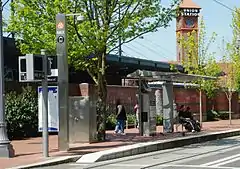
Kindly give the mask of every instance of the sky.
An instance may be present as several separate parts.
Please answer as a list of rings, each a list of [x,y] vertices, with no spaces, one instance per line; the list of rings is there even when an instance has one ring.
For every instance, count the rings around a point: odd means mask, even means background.
[[[176,60],[176,19],[173,19],[169,27],[165,28],[160,28],[157,32],[144,35],[144,38],[139,38],[130,43],[123,45],[122,49],[123,51],[123,55],[126,56],[134,57],[152,60],[159,61],[172,61]],[[213,32],[217,33],[217,37],[215,43],[211,44],[209,52],[216,52],[216,58],[219,59],[221,55],[222,40],[224,36],[225,41],[231,41],[232,37],[232,30],[231,26],[232,18],[232,11],[211,0],[192,0],[202,8],[200,15],[203,17],[206,27],[207,37],[211,37]],[[217,0],[224,4],[233,9],[235,7],[240,7],[240,0]],[[4,8],[3,13],[4,19],[8,19],[10,11],[9,3]],[[168,5],[171,0],[161,0],[163,5]],[[7,1],[8,0],[3,0],[3,3]]]
[[[140,58],[153,60],[158,61],[171,61],[176,60],[176,21],[174,18],[169,27],[159,29],[159,31],[154,33],[150,33],[144,36],[144,39],[138,39],[130,43],[123,46],[123,55]],[[232,37],[232,30],[231,26],[232,18],[232,11],[220,5],[212,0],[192,0],[202,8],[200,15],[203,17],[206,27],[207,37],[210,38],[213,32],[217,33],[217,37],[215,43],[211,44],[209,52],[216,52],[216,57],[219,61],[221,54],[222,40],[224,36],[225,41],[231,41]],[[240,0],[217,0],[231,8],[240,7]],[[162,0],[162,3],[167,4],[171,1],[169,0]]]

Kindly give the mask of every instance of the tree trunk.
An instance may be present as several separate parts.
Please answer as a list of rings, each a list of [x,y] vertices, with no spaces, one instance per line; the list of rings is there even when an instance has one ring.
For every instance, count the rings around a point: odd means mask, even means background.
[[[106,126],[106,111],[107,93],[107,89],[106,74],[105,70],[106,56],[105,52],[103,53],[102,54],[100,58],[99,56],[98,64],[98,68],[99,66],[100,70],[98,74],[98,84],[97,89],[98,94],[97,107],[97,140],[100,141],[105,141],[106,136],[105,132]]]
[[[202,113],[202,92],[200,89],[199,94],[199,106],[200,116],[199,114],[200,118],[199,121],[200,119],[200,126],[202,127],[203,116]]]
[[[231,104],[232,96],[229,95],[228,101],[229,107],[229,124],[232,125],[232,118],[231,111],[232,113],[232,108]]]

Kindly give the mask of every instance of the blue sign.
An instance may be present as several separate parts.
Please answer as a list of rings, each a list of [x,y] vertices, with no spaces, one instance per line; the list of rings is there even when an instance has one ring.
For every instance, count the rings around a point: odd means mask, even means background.
[[[56,86],[49,86],[48,89],[48,131],[51,132],[58,132],[59,130],[59,121],[58,104],[58,87]],[[38,128],[39,132],[42,132],[43,123],[42,118],[42,87],[38,87]]]

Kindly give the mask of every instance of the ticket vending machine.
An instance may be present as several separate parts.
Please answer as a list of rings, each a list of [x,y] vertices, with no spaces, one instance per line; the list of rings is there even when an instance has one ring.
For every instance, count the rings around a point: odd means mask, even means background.
[[[155,97],[152,97],[151,94],[151,89],[147,84],[147,82],[142,80],[140,83],[139,88],[139,93],[137,97],[138,97],[140,108],[140,126],[139,131],[140,129],[140,135],[147,136],[152,136],[156,134],[156,104]]]
[[[154,135],[155,132],[156,134],[156,115],[162,115],[163,121],[163,133],[169,133],[173,132],[174,128],[173,120],[174,118],[174,103],[173,99],[174,97],[173,88],[173,84],[174,83],[165,81],[162,85],[162,91],[158,90],[156,90],[154,94],[152,94],[151,89],[143,80],[141,87],[140,85],[141,92],[140,103],[142,104],[141,108],[141,114],[142,128],[140,128],[140,134],[146,136]]]

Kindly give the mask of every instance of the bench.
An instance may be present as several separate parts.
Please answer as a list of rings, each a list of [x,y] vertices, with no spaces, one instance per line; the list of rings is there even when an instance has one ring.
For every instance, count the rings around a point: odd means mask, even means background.
[[[180,127],[182,127],[182,131],[184,131],[183,128],[183,124],[181,123],[180,122],[179,116],[179,112],[174,112],[177,114],[174,114],[174,122],[173,122],[175,126],[176,130],[175,128],[176,132],[178,132],[178,127],[182,126]]]
[[[180,124],[179,113],[177,112],[174,116],[174,124],[176,129],[175,130],[177,133],[178,131],[178,127],[180,127],[181,125],[182,129],[182,133],[184,136],[186,131],[184,130],[184,126],[181,122]],[[191,115],[194,117],[197,115],[195,113]]]
[[[135,119],[134,122],[135,123],[128,123],[130,122],[126,121],[126,126],[125,124],[126,129],[130,129],[128,128],[131,127],[137,128],[137,123]]]
[[[229,119],[229,111],[218,111],[218,116],[219,114],[220,119],[225,120]],[[231,111],[231,115],[234,115],[236,113],[232,112]]]

